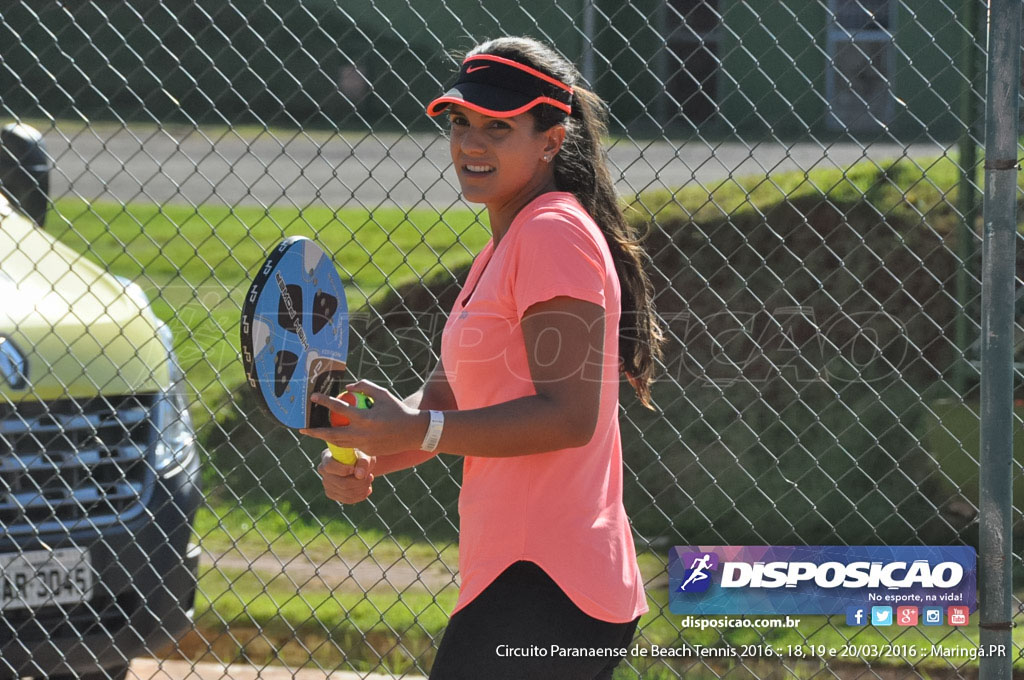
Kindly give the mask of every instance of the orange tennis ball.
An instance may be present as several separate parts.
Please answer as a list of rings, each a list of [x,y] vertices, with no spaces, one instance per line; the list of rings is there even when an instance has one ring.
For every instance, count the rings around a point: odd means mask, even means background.
[[[345,391],[340,394],[337,398],[346,404],[361,409],[370,409],[373,405],[373,400],[365,395],[356,393],[352,393]],[[330,424],[334,427],[348,426],[350,423],[349,419],[342,414],[331,411],[330,416]]]
[[[332,427],[337,427],[346,426],[350,424],[350,420],[342,414],[332,411],[331,410],[330,417],[330,423]],[[348,403],[348,400],[342,399]]]
[[[372,408],[373,400],[361,394],[352,393],[345,391],[337,397],[347,405],[362,409]],[[351,465],[355,463],[356,457],[353,449],[338,447],[328,443],[328,447],[331,452],[333,457],[340,462]],[[341,427],[349,425],[350,421],[345,415],[331,411],[330,414],[330,423],[332,427]]]

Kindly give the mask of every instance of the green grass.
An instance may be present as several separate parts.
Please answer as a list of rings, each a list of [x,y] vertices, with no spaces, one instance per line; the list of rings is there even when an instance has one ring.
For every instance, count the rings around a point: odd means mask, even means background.
[[[450,587],[437,594],[417,593],[374,592],[372,597],[362,593],[332,590],[317,580],[297,584],[287,574],[270,576],[253,570],[209,568],[201,575],[196,604],[196,626],[207,643],[201,653],[214,649],[222,661],[259,663],[308,663],[311,659],[326,667],[336,668],[342,663],[356,670],[379,669],[380,663],[398,672],[409,670],[413,664],[406,654],[410,650],[415,655],[430,653],[431,639],[442,632],[457,595],[455,588]],[[299,643],[299,649],[287,650],[289,643]],[[225,651],[224,641],[234,642]],[[251,644],[239,644],[248,638]]]
[[[940,400],[930,405],[932,413],[928,415],[927,448],[935,458],[937,466],[942,472],[953,492],[962,494],[974,507],[979,507],[978,482],[980,455],[980,407],[951,400]],[[1019,474],[1024,462],[1024,438],[1015,435],[1013,442],[1013,453],[1015,462],[1013,492],[1016,507],[1020,507],[1024,497],[1024,475]],[[1014,407],[1014,416],[1019,419],[1024,419],[1024,404],[1018,400]]]
[[[950,226],[958,222],[951,209],[959,200],[959,170],[956,151],[945,156],[934,158],[904,158],[879,164],[872,161],[863,161],[847,168],[825,168],[760,175],[732,177],[704,186],[692,183],[676,190],[653,190],[629,199],[627,203],[634,218],[642,221],[651,218],[664,221],[681,214],[696,222],[727,216],[761,214],[782,202],[825,196],[832,202],[843,204],[867,200],[884,215],[901,214],[921,218],[927,223],[942,216],[944,225]],[[979,171],[977,178],[979,210],[985,175]],[[1024,189],[1024,177],[1018,177],[1018,186]],[[979,164],[984,161],[982,153],[979,157]]]
[[[374,593],[372,598],[363,593],[334,590],[314,581],[297,583],[285,573],[269,577],[259,571],[224,568],[209,568],[200,578],[196,623],[204,627],[256,626],[273,635],[293,633],[330,633],[345,627],[352,627],[363,633],[413,630],[418,626],[423,633],[436,634],[444,629],[450,609],[454,606],[457,594],[453,586],[435,595],[415,592],[398,593],[392,592]]]
[[[374,529],[356,528],[343,520],[323,520],[299,513],[286,503],[273,506],[249,507],[220,505],[200,507],[194,526],[195,533],[204,550],[214,554],[235,550],[247,555],[259,555],[269,552],[281,556],[305,555],[314,560],[324,560],[340,555],[356,560],[370,557],[382,564],[393,563],[400,559],[408,560],[414,564],[428,565],[438,560],[454,568],[457,564],[457,547],[455,543],[427,543],[420,537],[401,536]]]
[[[636,215],[652,215],[660,221],[680,211],[694,221],[702,221],[725,216],[760,213],[782,202],[827,195],[832,202],[843,203],[858,201],[866,197],[882,209],[903,209],[925,216],[947,203],[955,204],[958,169],[954,159],[947,156],[935,159],[904,159],[881,166],[873,162],[865,161],[845,169],[826,168],[778,173],[767,176],[756,175],[727,178],[709,186],[690,184],[676,191],[658,190],[647,192],[629,204]]]

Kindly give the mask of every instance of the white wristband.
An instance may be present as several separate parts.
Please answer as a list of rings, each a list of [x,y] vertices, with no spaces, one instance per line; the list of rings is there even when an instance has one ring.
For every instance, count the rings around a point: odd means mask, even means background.
[[[434,452],[438,447],[442,433],[444,422],[444,417],[443,412],[435,410],[430,410],[430,423],[421,446],[422,450],[428,452]]]

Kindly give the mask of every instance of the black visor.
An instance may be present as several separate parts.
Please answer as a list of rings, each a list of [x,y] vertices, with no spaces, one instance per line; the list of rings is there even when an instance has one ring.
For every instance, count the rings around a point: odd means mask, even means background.
[[[541,104],[547,104],[571,114],[573,91],[571,87],[530,67],[512,60],[492,55],[476,55],[466,59],[463,63],[454,85],[443,95],[432,101],[426,109],[429,116],[438,116],[451,104],[459,104],[485,115],[497,117],[509,117],[517,115]]]

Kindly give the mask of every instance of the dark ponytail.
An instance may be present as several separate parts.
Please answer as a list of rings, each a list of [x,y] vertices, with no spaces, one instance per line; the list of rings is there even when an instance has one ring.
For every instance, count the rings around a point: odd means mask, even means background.
[[[580,75],[573,65],[548,46],[530,38],[508,37],[489,41],[472,50],[469,55],[490,54],[515,60],[552,76],[574,88],[571,116],[551,106],[541,105],[531,109],[539,132],[560,123],[566,126],[566,136],[561,149],[553,162],[557,189],[572,193],[593,218],[604,234],[614,261],[622,292],[619,350],[622,368],[642,403],[652,409],[651,393],[656,359],[661,357],[664,334],[653,304],[653,287],[644,267],[648,258],[635,232],[624,218],[607,165],[602,140],[607,128],[605,106],[599,96],[579,86]]]

